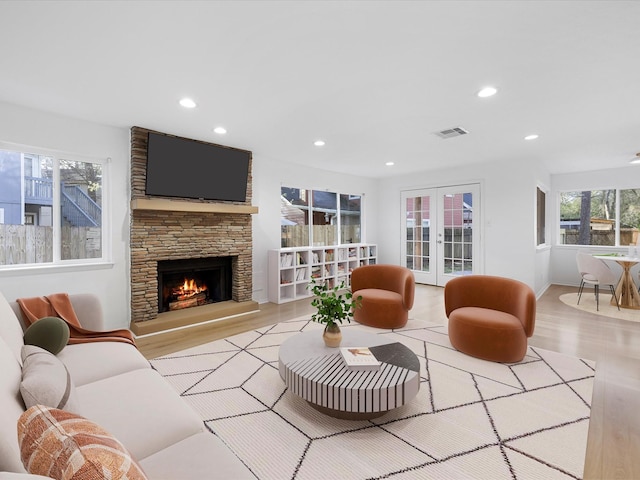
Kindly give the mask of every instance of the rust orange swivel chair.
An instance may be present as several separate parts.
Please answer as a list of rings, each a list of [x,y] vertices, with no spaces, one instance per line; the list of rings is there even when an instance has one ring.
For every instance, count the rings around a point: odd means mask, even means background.
[[[536,301],[534,292],[528,285],[516,280],[501,277],[481,275],[469,275],[454,278],[446,283],[444,292],[445,308],[448,319],[448,330],[450,342],[458,350],[469,355],[486,360],[507,363],[517,362],[523,359],[527,350],[527,338],[533,335],[535,325]]]
[[[354,298],[362,297],[361,306],[354,311],[354,320],[362,324],[374,327],[390,329],[401,328],[407,323],[409,310],[413,307],[415,288],[415,279],[410,269],[396,265],[377,264],[357,267],[351,273],[351,289]]]

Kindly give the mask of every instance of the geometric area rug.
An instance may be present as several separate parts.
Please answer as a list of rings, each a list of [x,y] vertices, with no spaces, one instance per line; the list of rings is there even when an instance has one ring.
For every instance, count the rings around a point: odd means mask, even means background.
[[[307,317],[271,325],[154,359],[151,364],[199,414],[208,429],[222,440],[260,480],[317,479],[577,479],[582,479],[589,421],[595,362],[531,347],[522,361],[512,365],[484,361],[460,353],[450,345],[445,326],[412,319],[400,330],[380,330],[352,323],[340,328],[362,330],[385,336],[392,342],[401,342],[417,354],[421,367],[421,383],[418,395],[407,404],[380,417],[368,420],[343,420],[324,415],[285,388],[278,369],[278,347],[284,340],[300,332],[316,329],[320,343],[323,326],[310,321]]]

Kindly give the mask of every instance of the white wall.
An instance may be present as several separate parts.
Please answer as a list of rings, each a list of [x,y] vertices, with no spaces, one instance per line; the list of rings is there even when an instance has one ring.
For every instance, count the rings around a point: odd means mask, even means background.
[[[535,191],[539,174],[531,167],[514,161],[466,166],[462,169],[454,168],[388,178],[381,181],[378,207],[380,224],[385,226],[379,230],[379,250],[381,262],[400,264],[401,214],[400,191],[405,190],[474,183],[481,183],[480,199],[481,221],[479,232],[481,239],[480,273],[510,277],[523,281],[535,289],[537,285],[535,269],[536,256],[535,241]]]
[[[550,221],[554,244],[551,254],[551,282],[555,284],[579,286],[580,281],[575,258],[576,252],[580,249],[592,252],[599,252],[603,253],[614,252],[626,253],[629,247],[584,247],[556,245],[559,234],[559,192],[570,190],[594,190],[614,188],[640,188],[640,166],[630,166],[628,167],[558,175],[551,176],[552,199]],[[608,262],[612,269],[619,275],[622,271],[621,267],[613,262]],[[637,278],[637,273],[639,266],[632,268],[633,275]]]
[[[259,212],[253,219],[253,299],[261,303],[268,301],[268,250],[280,248],[280,192],[282,186],[295,187],[363,195],[363,241],[377,244],[378,218],[377,206],[378,184],[377,180],[340,174],[320,169],[312,169],[289,163],[264,158],[254,153],[253,158],[253,204],[259,206]]]
[[[129,327],[130,312],[128,263],[129,217],[129,130],[116,128],[80,121],[0,102],[0,141],[7,142],[95,158],[111,158],[110,171],[109,202],[112,232],[106,235],[112,246],[111,263],[98,267],[90,266],[66,268],[45,267],[23,271],[0,271],[0,291],[10,301],[20,297],[40,296],[58,292],[77,293],[85,292],[98,294],[101,298],[105,316],[111,328]]]

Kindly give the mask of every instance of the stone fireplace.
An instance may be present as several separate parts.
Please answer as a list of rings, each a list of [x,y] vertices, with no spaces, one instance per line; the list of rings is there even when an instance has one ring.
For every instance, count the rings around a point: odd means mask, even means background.
[[[145,193],[147,130],[134,126],[131,130],[131,187],[132,211],[130,231],[131,259],[131,329],[138,335],[170,329],[214,319],[220,315],[215,312],[222,307],[223,315],[232,315],[257,310],[257,303],[252,301],[252,225],[251,214],[257,213],[257,208],[251,205],[251,167],[249,171],[246,202],[213,202],[147,197]],[[164,285],[160,275],[174,270],[177,262],[181,262],[193,273],[209,269],[209,281],[218,281],[221,275],[229,284],[224,287],[206,287],[215,289],[216,300],[208,298],[202,304],[174,310],[166,310],[162,300]],[[224,295],[219,289],[224,288]]]

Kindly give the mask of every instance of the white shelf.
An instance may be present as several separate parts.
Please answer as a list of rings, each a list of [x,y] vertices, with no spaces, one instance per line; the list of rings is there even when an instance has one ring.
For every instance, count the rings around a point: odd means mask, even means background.
[[[350,244],[346,245],[315,247],[299,247],[269,250],[269,283],[268,287],[269,301],[277,304],[312,297],[307,287],[312,278],[319,282],[326,281],[331,286],[344,282],[346,286],[350,288],[350,276],[354,268],[363,265],[375,264],[377,259],[377,246],[372,244]]]

